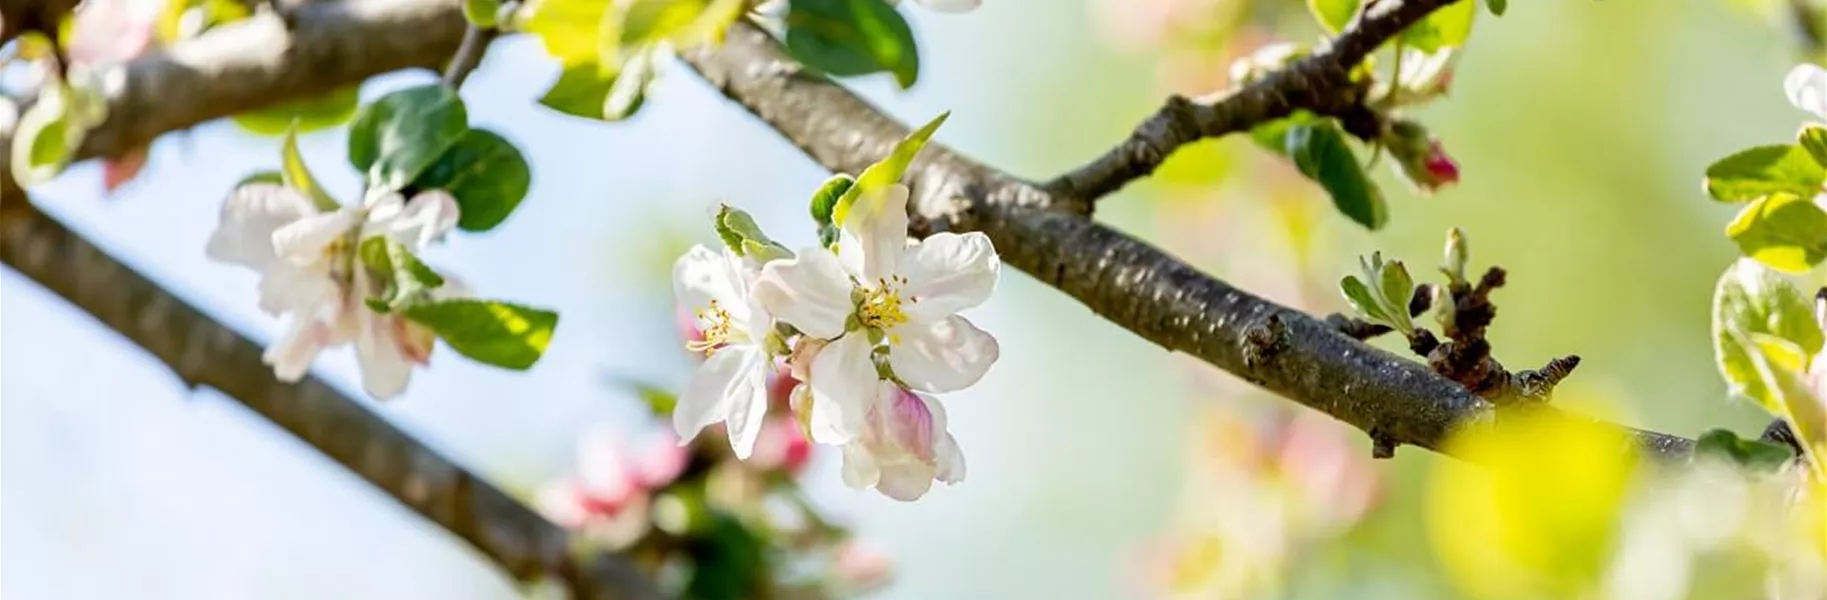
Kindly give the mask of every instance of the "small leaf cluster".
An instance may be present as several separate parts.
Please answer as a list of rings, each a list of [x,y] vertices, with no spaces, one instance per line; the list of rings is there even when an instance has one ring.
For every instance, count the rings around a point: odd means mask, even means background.
[[[1725,233],[1739,248],[1743,254],[1775,269],[1790,273],[1804,273],[1827,259],[1827,212],[1813,201],[1827,191],[1827,126],[1810,122],[1798,132],[1795,143],[1758,146],[1738,152],[1715,162],[1707,168],[1703,185],[1707,194],[1719,202],[1748,203],[1726,228]]]

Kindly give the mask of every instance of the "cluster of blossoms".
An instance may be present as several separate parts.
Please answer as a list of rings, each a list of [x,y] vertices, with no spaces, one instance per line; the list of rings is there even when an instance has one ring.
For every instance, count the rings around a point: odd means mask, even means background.
[[[710,424],[724,422],[737,457],[750,458],[768,413],[768,377],[783,361],[798,383],[790,393],[789,407],[812,441],[842,447],[844,481],[854,488],[874,487],[891,498],[908,501],[926,494],[934,479],[953,484],[965,476],[965,463],[957,442],[948,432],[944,407],[932,394],[960,390],[977,382],[1000,355],[996,340],[956,312],[982,304],[996,287],[1000,262],[986,235],[941,233],[918,242],[908,239],[907,187],[896,182],[872,187],[868,174],[851,188],[853,203],[839,205],[826,225],[833,243],[792,253],[759,233],[745,214],[725,207],[718,221],[728,249],[693,248],[676,262],[674,273],[676,299],[694,315],[703,336],[687,346],[706,355],[680,398],[672,418],[680,436],[689,440]]]
[[[574,475],[553,482],[539,490],[535,503],[542,514],[560,526],[580,532],[592,541],[612,549],[625,548],[646,534],[651,523],[650,512],[654,492],[675,481],[689,462],[689,451],[668,433],[660,433],[630,449],[624,437],[612,427],[598,426],[586,431],[578,445]]]
[[[459,209],[454,197],[442,191],[426,191],[407,199],[398,194],[378,195],[362,205],[337,206],[331,199],[315,199],[301,190],[278,183],[254,182],[235,188],[225,200],[218,225],[206,246],[209,259],[251,268],[261,274],[259,306],[267,314],[290,318],[287,330],[262,356],[282,381],[298,381],[321,350],[354,342],[365,389],[376,398],[387,399],[404,392],[414,366],[427,364],[436,337],[433,331],[396,313],[382,313],[367,304],[368,299],[383,296],[388,283],[357,259],[358,248],[370,238],[383,237],[416,254],[457,226]],[[446,276],[442,285],[428,291],[431,299],[451,299],[469,296],[467,286]]]

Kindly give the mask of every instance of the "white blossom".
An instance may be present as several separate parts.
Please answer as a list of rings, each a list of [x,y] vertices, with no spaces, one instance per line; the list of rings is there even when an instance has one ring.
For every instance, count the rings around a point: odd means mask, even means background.
[[[422,193],[407,201],[394,194],[379,199],[369,207],[345,207],[322,211],[301,192],[275,183],[253,183],[236,188],[225,201],[218,225],[205,250],[211,260],[244,266],[261,273],[259,306],[265,313],[290,319],[286,331],[262,356],[282,381],[298,381],[321,350],[355,341],[365,389],[377,398],[390,398],[404,391],[412,366],[426,364],[433,343],[431,331],[395,315],[374,313],[363,302],[380,291],[381,283],[357,263],[355,248],[361,239],[386,234],[415,252],[453,228],[457,220],[456,200],[444,192]],[[465,295],[463,284],[447,278],[445,285],[432,292],[437,298]]]
[[[846,444],[860,432],[880,375],[875,357],[880,353],[894,376],[914,389],[929,392],[951,392],[976,383],[1000,355],[996,340],[956,312],[981,304],[994,290],[1001,264],[988,238],[981,233],[940,233],[916,243],[906,237],[908,189],[897,184],[858,200],[840,226],[836,255],[824,248],[808,248],[792,258],[767,263],[753,289],[761,306],[808,337],[831,341],[812,357],[807,380],[812,396],[810,427],[814,442]]]
[[[1796,108],[1809,112],[1823,120],[1827,120],[1827,70],[1813,64],[1800,64],[1793,68],[1784,79],[1784,87],[1787,97]]]
[[[754,264],[726,249],[720,252],[698,245],[676,261],[673,272],[676,299],[693,313],[704,337],[687,346],[707,355],[692,375],[673,412],[674,425],[681,440],[689,441],[708,425],[726,421],[732,447],[739,458],[750,457],[768,407],[768,375],[774,370],[773,357],[766,347],[766,338],[774,327],[768,312],[754,301],[749,291],[757,276]]]
[[[843,446],[842,476],[846,484],[857,489],[873,487],[888,497],[903,501],[917,500],[929,490],[934,479],[950,484],[963,480],[966,468],[963,455],[955,439],[947,430],[946,413],[937,399],[902,388],[894,382],[880,381],[870,399],[864,427],[857,438]]]

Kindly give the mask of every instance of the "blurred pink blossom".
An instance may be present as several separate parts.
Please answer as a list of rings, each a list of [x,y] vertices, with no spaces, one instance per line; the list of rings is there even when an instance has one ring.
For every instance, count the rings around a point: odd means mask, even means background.
[[[873,548],[854,540],[845,540],[835,551],[833,559],[833,572],[839,583],[849,591],[859,591],[872,589],[887,583],[892,573],[892,563],[889,557]]]
[[[679,476],[689,461],[689,452],[671,432],[661,431],[640,443],[633,455],[629,454],[625,437],[610,426],[595,426],[586,431],[579,442],[575,474],[546,485],[537,493],[536,506],[541,513],[560,526],[579,531],[612,547],[619,547],[631,543],[645,533],[648,521],[647,512],[652,492],[669,484]]]

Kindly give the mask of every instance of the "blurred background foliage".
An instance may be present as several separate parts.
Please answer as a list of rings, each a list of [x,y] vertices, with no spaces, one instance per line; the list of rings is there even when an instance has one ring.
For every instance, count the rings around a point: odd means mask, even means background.
[[[1376,173],[1392,201],[1388,228],[1371,234],[1336,214],[1318,188],[1241,137],[1203,144],[1100,206],[1099,217],[1254,293],[1319,314],[1344,309],[1335,282],[1376,249],[1430,273],[1449,225],[1469,233],[1475,265],[1499,264],[1511,272],[1490,337],[1505,364],[1531,366],[1570,352],[1586,359],[1558,395],[1565,404],[1685,436],[1716,426],[1754,434],[1768,419],[1758,408],[1728,402],[1710,357],[1708,309],[1714,280],[1738,252],[1720,232],[1737,207],[1708,202],[1698,188],[1704,166],[1730,150],[1791,136],[1800,117],[1783,99],[1780,80],[1799,55],[1772,0],[1691,3],[1517,2],[1501,20],[1481,14],[1448,98],[1417,113],[1461,164],[1460,185],[1420,199],[1381,165]],[[1259,572],[1278,598],[1454,598],[1428,536],[1429,474],[1451,463],[1414,448],[1373,463],[1364,437],[1203,365],[1148,345],[1022,274],[1009,273],[1001,294],[972,316],[1003,341],[1004,359],[981,386],[948,401],[953,431],[970,457],[971,479],[906,505],[841,486],[835,456],[815,455],[806,479],[813,499],[894,560],[894,582],[880,598],[1123,597],[1213,593],[1210,576],[1270,547],[1201,543],[1234,523],[1279,523],[1313,537]],[[525,594],[449,539],[270,428],[205,392],[198,403],[154,363],[9,271],[3,289],[0,447],[5,475],[2,592],[27,597],[505,598]],[[727,201],[748,207],[777,238],[810,242],[803,198],[825,175],[676,64],[636,119],[621,125],[586,124],[539,110],[531,99],[557,71],[529,39],[501,42],[464,93],[477,122],[508,133],[535,164],[534,190],[520,214],[485,243],[453,244],[434,256],[478,286],[560,306],[567,318],[542,365],[522,376],[445,360],[384,411],[459,459],[525,493],[568,472],[578,435],[596,422],[644,430],[647,410],[619,378],[680,384],[689,363],[677,346],[668,281],[670,262],[691,242],[711,242],[708,208]],[[1315,41],[1320,32],[1294,0],[993,0],[965,17],[908,11],[922,43],[925,77],[907,93],[883,77],[855,81],[857,89],[906,122],[953,110],[940,141],[991,164],[1038,180],[1068,169],[1119,140],[1169,92],[1200,93],[1222,86],[1230,60],[1269,40]],[[231,323],[264,337],[277,329],[253,307],[253,282],[203,261],[200,247],[222,196],[239,176],[277,160],[277,143],[218,122],[160,140],[142,179],[104,197],[95,164],[75,168],[37,193],[39,204]],[[322,172],[343,161],[342,129],[306,136],[306,158]],[[398,74],[364,86],[365,100],[425,76]],[[321,371],[354,383],[352,358],[338,354]],[[333,188],[354,190],[353,173],[323,174]],[[1361,510],[1341,501],[1363,492]]]

